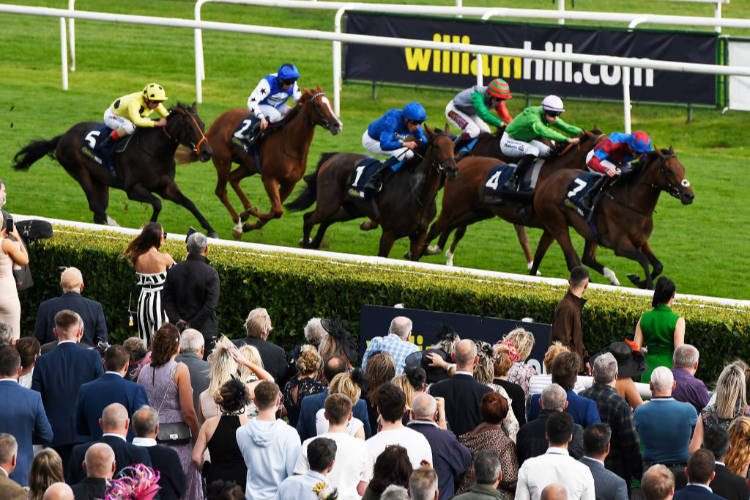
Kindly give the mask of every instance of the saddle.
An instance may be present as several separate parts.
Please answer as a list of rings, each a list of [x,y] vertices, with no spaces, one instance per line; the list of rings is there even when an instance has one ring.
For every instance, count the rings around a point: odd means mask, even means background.
[[[567,192],[561,203],[562,206],[575,212],[589,222],[597,205],[592,203],[590,208],[582,201],[592,190],[597,185],[605,174],[593,173],[584,173],[573,179],[573,181],[569,184]]]
[[[377,193],[364,188],[369,179],[386,163],[372,157],[367,157],[358,163],[352,172],[347,187],[347,196],[358,201],[364,201],[372,199],[376,197]]]
[[[115,154],[124,152],[135,134],[129,135],[122,139],[117,141],[110,146],[104,147],[103,144],[111,132],[107,125],[101,124],[86,133],[82,141],[81,152],[84,156],[107,168],[115,182],[119,187],[119,181],[117,177],[113,162]]]

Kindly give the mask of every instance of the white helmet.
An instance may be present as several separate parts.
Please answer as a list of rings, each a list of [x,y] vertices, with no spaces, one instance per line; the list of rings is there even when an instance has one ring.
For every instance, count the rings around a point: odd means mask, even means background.
[[[542,102],[542,108],[547,111],[551,111],[560,113],[565,112],[563,102],[558,96],[554,95],[548,95]]]

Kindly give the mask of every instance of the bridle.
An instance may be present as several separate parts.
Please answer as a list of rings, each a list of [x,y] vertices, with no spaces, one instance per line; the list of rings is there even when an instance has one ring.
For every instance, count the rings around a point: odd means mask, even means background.
[[[671,159],[678,157],[674,153],[660,156],[658,157],[659,162],[660,172],[663,176],[668,186],[664,188],[652,183],[646,183],[652,188],[656,190],[663,190],[671,196],[679,199],[681,196],[680,186],[686,188],[690,186],[690,182],[686,179],[684,179],[678,184],[673,183],[668,176],[665,167],[666,162]]]
[[[169,139],[177,143],[189,146],[197,155],[201,154],[200,148],[204,141],[208,141],[206,137],[193,114],[184,109],[185,113],[179,113],[182,117],[187,116],[192,120],[196,129],[201,134],[201,138],[196,145],[194,143],[185,139],[186,132],[183,126],[181,128],[182,136],[182,140],[172,137],[167,130],[166,126],[162,127],[165,134]]]
[[[455,157],[447,157],[441,160],[434,159],[429,161],[432,168],[441,173],[446,170],[445,162],[449,161],[453,161],[453,166],[457,168],[455,161]],[[434,143],[439,136],[447,136],[447,134],[442,133],[438,132],[431,138],[428,144],[428,148],[436,149]],[[413,151],[414,155],[424,160],[428,160],[424,156],[416,151]]]
[[[314,122],[308,115],[304,113],[302,106],[298,106],[299,113],[309,122],[309,124],[313,126],[318,125],[322,126],[327,129],[331,123],[326,119],[322,118],[319,124]],[[312,96],[308,102],[312,105],[315,99],[322,96],[326,96],[324,92],[320,92]]]

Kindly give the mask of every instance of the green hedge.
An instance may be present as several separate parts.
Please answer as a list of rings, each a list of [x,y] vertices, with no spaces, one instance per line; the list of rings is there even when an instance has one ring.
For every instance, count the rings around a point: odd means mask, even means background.
[[[220,331],[237,338],[244,335],[243,322],[248,311],[256,307],[267,307],[274,324],[274,341],[288,348],[301,341],[303,325],[313,316],[347,319],[354,334],[359,332],[359,309],[365,305],[390,305],[402,303],[409,308],[516,319],[531,317],[538,322],[550,322],[556,305],[565,292],[563,288],[497,279],[428,271],[399,266],[361,264],[324,258],[255,251],[231,247],[211,246],[208,256],[221,277],[221,297],[218,310]],[[59,276],[61,266],[76,266],[82,271],[85,282],[84,295],[102,303],[112,339],[119,341],[130,335],[124,322],[130,293],[135,310],[138,294],[133,268],[119,257],[131,238],[114,232],[96,233],[65,227],[56,227],[55,237],[29,244],[35,286],[22,294],[22,328],[25,335],[33,331],[36,310],[42,301],[59,295]],[[698,375],[708,381],[715,380],[724,364],[739,357],[750,360],[750,315],[748,310],[690,301],[673,308],[687,320],[686,342],[696,345],[701,350],[701,367]],[[651,308],[649,298],[632,295],[615,288],[586,291],[589,301],[584,309],[585,340],[590,352],[595,352],[611,342],[633,337],[634,327],[641,314]],[[185,244],[168,241],[164,249],[180,262],[185,256]]]

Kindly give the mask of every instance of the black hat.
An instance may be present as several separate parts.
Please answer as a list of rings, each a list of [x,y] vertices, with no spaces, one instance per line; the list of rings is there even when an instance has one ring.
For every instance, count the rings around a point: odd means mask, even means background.
[[[422,351],[421,362],[421,366],[425,371],[428,383],[437,383],[450,377],[442,367],[434,366],[430,366],[432,361],[425,355],[430,354],[436,354],[439,356],[445,361],[449,363],[451,362],[450,356],[446,352],[441,349],[430,348]]]
[[[321,325],[329,335],[338,340],[341,347],[344,351],[346,357],[352,365],[356,363],[358,358],[358,350],[357,339],[346,328],[347,324],[346,321],[337,320],[321,319]]]
[[[611,353],[617,361],[618,367],[618,378],[626,378],[639,376],[649,369],[644,356],[640,351],[633,351],[632,347],[624,342],[616,342],[603,349],[601,353],[594,355],[590,360],[590,365],[593,367],[596,358],[605,353]]]

